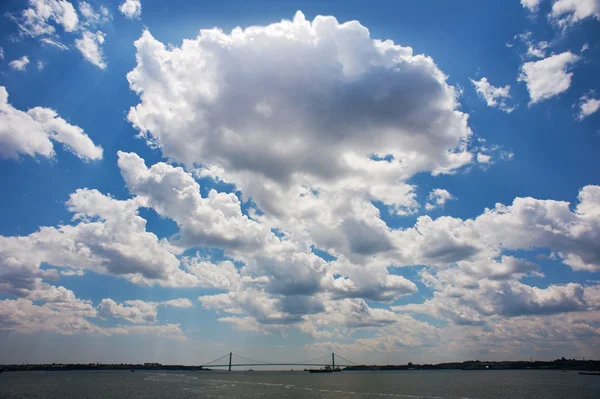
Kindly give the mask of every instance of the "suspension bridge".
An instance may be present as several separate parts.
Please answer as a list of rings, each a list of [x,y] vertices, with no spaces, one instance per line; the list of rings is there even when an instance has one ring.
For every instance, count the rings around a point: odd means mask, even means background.
[[[333,369],[337,367],[354,366],[358,365],[358,364],[334,353],[329,354],[316,358],[302,361],[286,362],[273,362],[250,359],[240,355],[231,352],[200,366],[204,368],[227,368],[231,372],[232,367],[239,367],[282,366],[296,366],[319,367],[325,367],[329,366]]]

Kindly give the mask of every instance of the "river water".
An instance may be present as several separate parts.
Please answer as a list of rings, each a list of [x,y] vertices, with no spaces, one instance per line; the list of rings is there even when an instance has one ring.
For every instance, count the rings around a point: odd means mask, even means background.
[[[480,399],[511,399],[532,398],[555,399],[600,399],[600,377],[580,375],[576,372],[544,371],[453,371],[346,372],[325,374],[311,374],[304,372],[278,372],[274,371],[240,372],[152,372],[138,371],[134,373],[118,371],[28,372],[4,373],[0,375],[0,398],[29,398],[42,399],[75,398],[79,399],[112,398],[252,398],[275,399],[318,398],[337,399],[370,398],[455,399],[461,398]]]

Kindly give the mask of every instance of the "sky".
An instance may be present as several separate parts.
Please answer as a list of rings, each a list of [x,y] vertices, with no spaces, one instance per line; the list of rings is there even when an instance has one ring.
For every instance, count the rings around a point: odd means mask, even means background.
[[[600,0],[413,1],[127,1],[8,0],[0,5],[0,354],[0,363],[87,362],[147,362],[202,364],[229,352],[264,361],[299,361],[335,352],[357,363],[397,364],[471,360],[600,358],[600,75]]]

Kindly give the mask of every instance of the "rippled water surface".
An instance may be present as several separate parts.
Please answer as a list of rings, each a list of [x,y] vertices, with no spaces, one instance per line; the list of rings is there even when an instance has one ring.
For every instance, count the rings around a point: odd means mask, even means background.
[[[351,398],[441,398],[456,399],[461,398],[484,399],[533,398],[556,399],[563,398],[600,399],[600,377],[580,375],[576,372],[542,371],[410,371],[388,372],[346,372],[330,374],[312,374],[301,372],[143,372],[95,372],[75,371],[71,372],[34,372],[4,373],[0,375],[0,398],[129,398],[133,399],[142,398],[310,398],[346,399]]]

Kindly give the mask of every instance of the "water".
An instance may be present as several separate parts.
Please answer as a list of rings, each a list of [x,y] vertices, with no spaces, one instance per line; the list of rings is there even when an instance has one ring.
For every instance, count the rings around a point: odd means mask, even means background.
[[[0,398],[30,398],[34,399],[75,398],[79,399],[110,398],[126,398],[130,399],[147,398],[236,398],[291,399],[302,398],[315,399],[392,398],[433,399],[511,399],[532,398],[555,399],[600,399],[600,377],[580,375],[576,372],[539,371],[462,371],[449,371],[346,372],[330,374],[311,374],[303,372],[277,372],[273,371],[255,372],[128,372],[116,371],[30,372],[4,373],[0,375]]]

